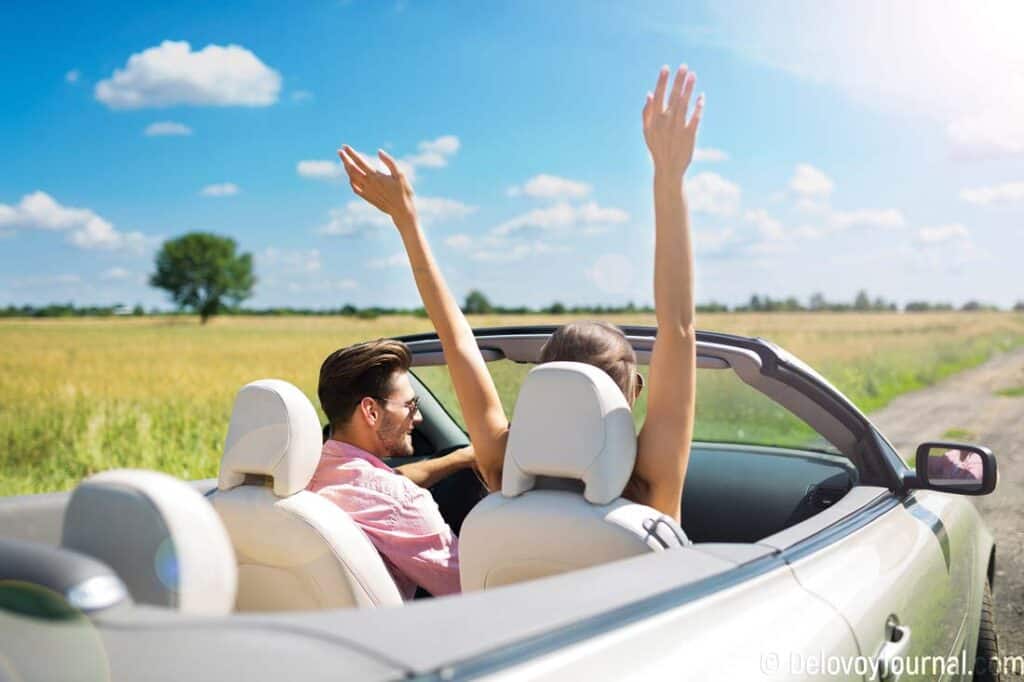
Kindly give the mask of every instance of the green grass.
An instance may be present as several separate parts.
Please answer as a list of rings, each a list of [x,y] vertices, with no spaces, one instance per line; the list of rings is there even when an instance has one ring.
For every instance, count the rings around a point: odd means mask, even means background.
[[[1024,386],[1019,386],[1021,387],[1016,387],[1000,390],[996,392],[997,396],[1014,398],[1019,397],[1024,397]]]
[[[955,427],[947,430],[943,433],[942,437],[958,441],[971,441],[976,439],[977,437],[975,433],[966,429]]]
[[[0,489],[1,496],[72,488],[83,476],[112,467],[140,467],[162,470],[186,479],[215,476],[235,393],[245,382],[274,376],[294,383],[316,403],[317,371],[324,357],[338,347],[362,340],[431,330],[429,320],[412,317],[382,317],[372,321],[347,318],[220,318],[201,328],[194,319],[0,320]],[[876,409],[901,393],[924,386],[1011,348],[1024,345],[1024,316],[993,313],[909,314],[841,314],[703,315],[698,320],[699,328],[767,338],[790,350],[818,370],[866,411]],[[704,370],[698,376],[697,439],[804,445],[813,435],[804,425],[754,393],[737,399],[743,386],[729,372]],[[504,361],[491,366],[505,406],[511,411],[525,367]],[[570,318],[489,316],[470,319],[477,327],[561,322]],[[451,384],[444,369],[433,369],[429,385],[451,404]],[[653,324],[653,316],[635,315],[610,318],[617,323]],[[642,419],[644,404],[639,404],[636,417]]]

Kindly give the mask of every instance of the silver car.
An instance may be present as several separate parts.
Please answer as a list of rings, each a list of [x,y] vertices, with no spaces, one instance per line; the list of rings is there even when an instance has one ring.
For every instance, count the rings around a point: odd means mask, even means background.
[[[812,369],[769,341],[701,331],[698,335],[698,418],[682,506],[682,527],[693,544],[633,556],[510,585],[385,607],[362,601],[359,608],[238,609],[212,614],[155,602],[133,588],[136,571],[161,571],[160,556],[114,568],[68,543],[69,528],[93,525],[105,544],[131,553],[129,520],[92,518],[87,504],[68,511],[70,492],[0,499],[0,680],[98,679],[196,680],[575,679],[599,680],[910,679],[998,679],[1000,661],[990,609],[996,543],[966,495],[989,494],[997,483],[996,460],[986,448],[958,443],[922,443],[912,468],[854,405]],[[413,354],[413,374],[424,422],[415,430],[413,459],[435,456],[466,445],[435,334],[403,337]],[[478,330],[477,342],[512,396],[554,326]],[[469,469],[430,489],[455,532],[487,492]],[[656,330],[648,327],[623,327],[643,366],[649,360]],[[189,483],[217,506],[217,479]]]

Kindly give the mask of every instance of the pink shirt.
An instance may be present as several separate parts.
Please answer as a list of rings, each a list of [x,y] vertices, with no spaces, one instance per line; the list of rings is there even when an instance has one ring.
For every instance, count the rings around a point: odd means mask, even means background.
[[[981,457],[977,454],[963,452],[957,449],[952,449],[945,452],[943,457],[928,456],[928,474],[930,478],[941,479],[951,479],[983,481],[983,465]]]
[[[429,492],[395,471],[375,456],[350,444],[329,439],[323,446],[321,459],[307,490],[318,493],[343,509],[367,535],[381,555],[405,601],[413,598],[418,584],[435,596],[460,593],[458,541],[442,517],[436,503]]]

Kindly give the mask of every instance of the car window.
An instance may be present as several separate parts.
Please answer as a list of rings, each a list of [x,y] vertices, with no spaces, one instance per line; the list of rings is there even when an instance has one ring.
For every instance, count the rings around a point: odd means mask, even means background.
[[[519,363],[508,360],[501,360],[488,363],[488,367],[497,387],[506,414],[511,420],[519,388],[526,375],[535,365]],[[463,430],[465,430],[465,424],[447,368],[442,365],[432,367],[416,367],[414,373],[430,390],[438,399]]]
[[[732,370],[698,369],[696,414],[694,441],[733,443],[805,449],[840,454],[838,450],[797,416],[746,384]],[[501,360],[488,363],[507,415],[511,420],[519,387],[533,365]],[[414,372],[431,390],[463,429],[464,423],[446,367],[420,367]],[[645,389],[634,408],[634,419],[638,429],[642,426],[647,407],[647,393]],[[647,383],[649,369],[645,365],[641,370]]]

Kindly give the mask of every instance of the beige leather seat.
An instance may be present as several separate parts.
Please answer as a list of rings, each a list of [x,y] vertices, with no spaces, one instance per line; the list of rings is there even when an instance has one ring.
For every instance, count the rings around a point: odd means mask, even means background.
[[[172,608],[191,614],[222,615],[229,613],[234,605],[237,580],[237,569],[229,538],[216,513],[199,492],[180,480],[159,472],[139,470],[112,470],[89,477],[76,488],[65,511],[61,545],[104,561],[121,578],[135,602]]]
[[[236,398],[220,470],[217,492],[210,499],[227,528],[237,556],[239,579],[237,609],[241,611],[268,611],[380,606],[402,604],[401,597],[376,548],[344,512],[325,498],[305,490],[319,463],[322,442],[321,427],[314,407],[299,389],[283,380],[254,381],[241,389]]]
[[[654,552],[690,544],[677,523],[654,509],[620,498],[632,472],[636,455],[636,436],[630,409],[620,389],[605,372],[590,365],[570,362],[554,362],[536,366],[526,377],[518,397],[504,463],[502,489],[481,501],[465,519],[460,536],[460,570],[463,591],[483,589],[570,571],[649,552]]]

